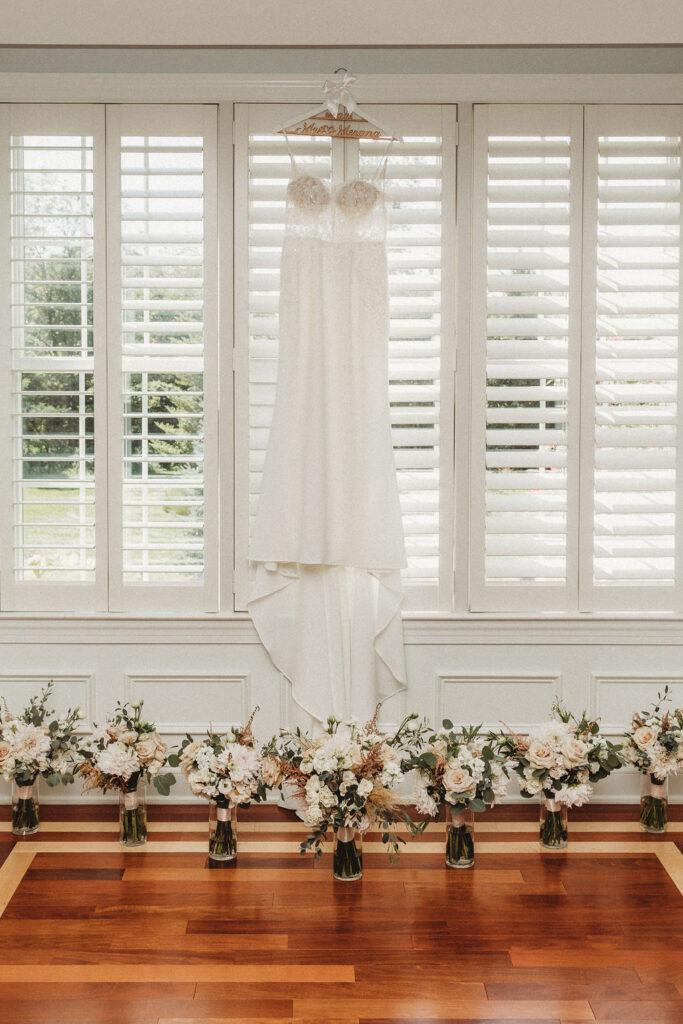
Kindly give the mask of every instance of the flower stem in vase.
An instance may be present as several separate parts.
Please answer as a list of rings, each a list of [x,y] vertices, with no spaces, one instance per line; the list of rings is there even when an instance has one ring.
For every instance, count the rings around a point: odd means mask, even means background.
[[[568,838],[568,826],[567,807],[566,803],[561,803],[549,796],[542,796],[541,800],[539,841],[542,848],[555,851],[563,849],[567,846]]]
[[[210,806],[209,837],[209,856],[212,860],[227,861],[235,859],[237,855],[237,839],[236,830],[237,808],[227,803],[218,803],[212,800]]]
[[[644,831],[652,833],[664,833],[667,828],[668,815],[667,786],[667,780],[661,780],[654,776],[648,774],[644,779],[644,783],[640,806],[640,828]]]
[[[137,847],[145,844],[147,840],[146,809],[144,798],[140,793],[137,784],[134,789],[120,793],[120,811],[119,815],[120,821],[119,838],[121,844],[127,847]]]
[[[27,785],[19,786],[13,783],[12,802],[12,819],[11,830],[13,834],[21,836],[36,833],[39,829],[39,807],[35,787],[35,781]]]
[[[446,865],[455,868],[470,868],[474,862],[474,849],[473,816],[471,811],[467,808],[448,807],[448,815],[446,847]]]
[[[340,827],[335,830],[334,837],[333,868],[334,879],[342,880],[356,880],[362,878],[362,838],[355,828]]]

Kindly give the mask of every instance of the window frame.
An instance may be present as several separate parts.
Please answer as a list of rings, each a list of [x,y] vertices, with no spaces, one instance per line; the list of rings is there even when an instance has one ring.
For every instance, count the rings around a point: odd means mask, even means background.
[[[605,608],[582,592],[580,603],[551,611],[544,608],[526,608],[515,601],[485,613],[473,609],[470,597],[470,488],[471,462],[470,415],[472,408],[469,335],[472,219],[470,213],[473,188],[471,123],[473,111],[483,104],[514,103],[536,108],[548,101],[560,106],[582,105],[587,119],[590,109],[642,107],[645,112],[681,106],[670,101],[683,84],[682,75],[641,76],[527,75],[484,76],[480,75],[377,75],[364,88],[362,98],[390,102],[399,94],[408,104],[426,102],[457,103],[459,126],[456,235],[457,257],[453,291],[457,293],[458,365],[452,409],[456,424],[454,482],[458,513],[452,517],[455,537],[443,574],[457,566],[457,585],[451,610],[434,609],[405,616],[434,622],[458,619],[493,623],[518,618],[541,622],[546,613],[566,622],[588,616],[611,623],[652,617],[679,622],[683,603],[678,597],[674,608],[616,606],[613,600]],[[236,532],[233,526],[236,451],[233,406],[234,391],[230,355],[238,366],[231,288],[233,260],[239,267],[239,251],[233,243],[233,158],[233,102],[258,104],[279,100],[283,94],[283,76],[215,75],[210,82],[202,75],[83,75],[19,76],[0,75],[6,85],[5,100],[0,106],[0,128],[7,124],[12,108],[48,110],[51,122],[59,108],[103,109],[111,100],[156,106],[174,103],[205,104],[218,107],[220,273],[222,286],[219,307],[221,360],[219,433],[221,456],[220,499],[218,529],[220,533],[220,617],[238,622],[246,617],[234,605]],[[38,601],[16,598],[14,581],[9,579],[14,557],[7,558],[12,532],[0,530],[1,591],[0,618],[25,611],[27,618],[83,612],[109,614],[106,597],[84,601],[83,584],[69,598],[62,584],[50,608],[42,597]],[[287,95],[309,110],[319,97],[319,76],[303,82],[300,76],[286,76]],[[0,238],[0,297],[9,293],[8,262],[2,258],[8,240]],[[164,614],[165,609],[146,602],[130,610],[131,616]],[[0,415],[7,424],[5,403],[7,374],[0,381]],[[7,190],[0,187],[0,218],[9,218]],[[0,457],[6,458],[10,432],[0,430]],[[188,611],[184,601],[169,612],[175,619]],[[683,523],[679,514],[676,543],[680,558]],[[4,369],[7,345],[0,357],[0,372]],[[680,474],[683,446],[679,446],[677,470]],[[103,498],[103,482],[100,478],[97,497]],[[97,529],[103,525],[98,505]],[[5,327],[9,323],[7,312],[1,314]],[[450,594],[453,574],[446,583]],[[8,512],[5,498],[2,513]]]

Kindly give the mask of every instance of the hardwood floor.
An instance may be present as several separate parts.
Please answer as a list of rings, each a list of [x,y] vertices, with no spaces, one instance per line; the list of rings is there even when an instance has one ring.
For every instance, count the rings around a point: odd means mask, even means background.
[[[240,814],[238,864],[211,866],[206,855],[206,807],[153,806],[150,810],[150,842],[139,852],[120,851],[113,808],[44,806],[40,834],[14,843],[5,817],[0,830],[0,1019],[11,1024],[272,1024],[447,1024],[451,1022],[573,1024],[582,1021],[683,1024],[683,808],[672,808],[672,829],[662,838],[639,833],[636,808],[596,806],[570,813],[571,837],[568,853],[540,854],[536,844],[536,806],[505,806],[477,819],[477,857],[473,870],[453,871],[443,866],[444,825],[433,826],[407,849],[398,867],[389,867],[377,835],[369,835],[364,845],[364,877],[360,883],[333,882],[329,852],[319,864],[297,853],[303,825],[280,808],[262,807]]]

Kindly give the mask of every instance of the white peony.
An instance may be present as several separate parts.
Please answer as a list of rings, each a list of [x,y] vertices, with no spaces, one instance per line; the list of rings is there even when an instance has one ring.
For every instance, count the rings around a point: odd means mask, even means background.
[[[438,811],[438,805],[428,791],[427,786],[423,781],[418,780],[415,785],[413,799],[418,813],[433,817],[437,815]]]
[[[95,762],[96,768],[105,774],[117,777],[127,781],[135,773],[141,769],[140,762],[134,750],[117,742],[111,744],[100,752]]]
[[[11,729],[5,731],[10,743],[11,755],[17,763],[36,767],[40,771],[46,770],[48,766],[48,756],[51,745],[49,734],[42,728],[20,721],[16,721],[11,724]]]

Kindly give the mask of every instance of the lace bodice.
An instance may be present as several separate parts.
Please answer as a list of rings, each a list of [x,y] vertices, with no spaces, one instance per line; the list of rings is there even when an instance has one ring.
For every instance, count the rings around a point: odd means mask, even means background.
[[[371,181],[358,177],[331,190],[320,178],[295,171],[287,187],[287,234],[296,237],[310,237],[338,241],[375,240],[383,242],[386,234],[386,221],[384,195],[380,188]]]

